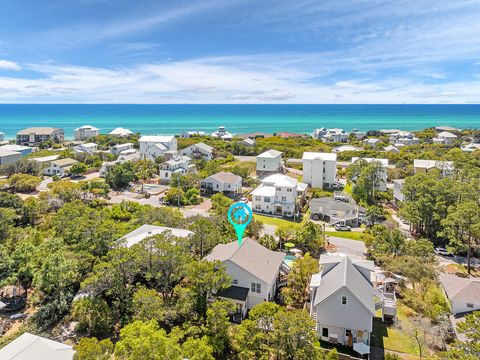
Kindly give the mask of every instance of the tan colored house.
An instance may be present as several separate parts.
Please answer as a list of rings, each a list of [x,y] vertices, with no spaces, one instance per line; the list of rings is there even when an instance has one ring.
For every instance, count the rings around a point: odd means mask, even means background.
[[[68,175],[69,171],[72,166],[73,165],[79,161],[70,158],[66,158],[64,159],[60,159],[51,161],[49,166],[44,170],[44,174],[46,175],[53,176],[55,175],[61,177]]]
[[[59,128],[47,127],[32,127],[30,128],[24,129],[18,132],[16,136],[16,143],[20,145],[36,146],[46,141],[50,140],[54,142],[59,143],[64,141],[64,130]]]

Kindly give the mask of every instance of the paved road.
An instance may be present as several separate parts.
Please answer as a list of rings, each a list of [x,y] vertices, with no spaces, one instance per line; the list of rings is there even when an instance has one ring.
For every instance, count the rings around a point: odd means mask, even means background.
[[[329,236],[329,242],[333,244],[337,247],[338,252],[343,253],[350,256],[361,258],[365,258],[366,248],[363,241],[352,240],[338,237]]]

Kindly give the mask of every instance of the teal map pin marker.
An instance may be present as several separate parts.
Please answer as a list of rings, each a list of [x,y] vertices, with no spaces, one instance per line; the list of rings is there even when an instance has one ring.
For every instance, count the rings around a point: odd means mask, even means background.
[[[252,211],[248,205],[242,202],[238,202],[231,205],[228,211],[228,218],[230,222],[233,226],[236,232],[238,241],[239,248],[242,244],[242,240],[244,232],[248,224],[251,222],[253,215]]]

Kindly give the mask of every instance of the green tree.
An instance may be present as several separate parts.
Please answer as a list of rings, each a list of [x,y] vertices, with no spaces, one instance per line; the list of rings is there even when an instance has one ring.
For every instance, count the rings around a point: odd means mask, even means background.
[[[385,219],[385,212],[383,208],[379,206],[373,205],[368,207],[366,213],[366,217],[370,226],[372,226],[376,224]]]
[[[141,193],[145,192],[144,191],[144,182],[151,178],[157,173],[157,169],[155,163],[149,160],[139,160],[134,163],[134,169],[136,178],[138,178],[141,182]]]
[[[444,234],[453,242],[465,246],[467,249],[467,270],[470,275],[471,271],[471,254],[474,246],[478,245],[480,237],[480,213],[478,200],[471,200],[460,203],[456,207],[450,206],[448,216],[441,222],[444,228],[443,234]]]
[[[38,187],[41,182],[40,178],[36,176],[25,174],[16,174],[12,176],[8,180],[10,186],[14,187],[15,191],[22,192],[30,192],[34,191]]]
[[[353,195],[358,201],[362,201],[370,205],[375,203],[377,198],[377,189],[384,181],[381,175],[383,172],[382,164],[378,161],[374,161],[368,162],[363,159],[358,159],[357,161],[348,167],[347,171],[349,179],[354,183],[353,191]]]
[[[133,307],[134,319],[142,321],[148,321],[154,319],[161,323],[165,315],[164,304],[163,298],[159,294],[158,292],[153,289],[149,289],[142,287],[135,292],[133,296]]]
[[[191,205],[195,205],[200,203],[201,202],[201,198],[199,190],[194,188],[190,188],[185,194],[185,197],[188,204]]]
[[[105,181],[109,184],[110,187],[116,190],[122,189],[127,187],[135,178],[135,171],[132,162],[126,162],[122,163],[118,163],[114,165],[109,167],[105,177]]]
[[[321,226],[312,222],[308,221],[303,223],[301,228],[297,231],[296,235],[296,239],[298,243],[314,256],[318,256],[323,248],[325,241],[323,230]]]
[[[303,258],[297,259],[293,262],[292,266],[287,278],[287,286],[282,289],[282,294],[285,298],[286,303],[291,306],[296,308],[301,309],[309,297],[308,286],[312,275],[319,271],[318,260],[312,258],[308,252]]]
[[[377,259],[382,256],[389,255],[398,256],[404,254],[406,243],[406,237],[398,228],[389,228],[379,225],[374,225],[369,231],[364,234],[363,239],[367,248],[367,252],[372,258]]]
[[[71,166],[69,170],[69,174],[74,177],[81,176],[79,175],[84,175],[88,170],[88,166],[85,164],[81,162],[77,162]]]
[[[453,343],[448,351],[440,354],[440,358],[446,360],[455,360],[459,359],[466,360],[477,360],[480,356],[480,310],[466,316],[464,321],[457,324],[457,331],[465,336],[466,340],[465,341],[457,340]]]
[[[109,334],[113,326],[113,317],[110,309],[107,303],[102,299],[98,297],[92,297],[88,296],[74,302],[72,309],[72,317],[78,322],[77,326],[77,330],[82,333],[86,333],[88,337],[95,336],[104,336]]]
[[[182,348],[183,358],[191,360],[214,360],[213,352],[213,348],[208,344],[208,338],[204,337],[200,339],[189,338],[183,343]]]
[[[222,300],[215,300],[209,307],[207,310],[206,323],[205,327],[209,342],[213,349],[215,354],[219,357],[225,353],[225,349],[229,347],[229,331],[230,327],[229,312],[233,312],[235,308],[233,302]]]
[[[9,235],[11,231],[17,217],[16,212],[12,209],[4,208],[0,208],[0,241],[5,240]]]
[[[217,193],[211,197],[212,209],[213,212],[218,215],[222,215],[226,216],[228,212],[228,210],[230,206],[233,202],[227,197],[220,193]]]
[[[114,347],[111,340],[107,339],[99,341],[95,338],[81,338],[78,344],[74,347],[75,351],[74,360],[111,360],[113,353]]]

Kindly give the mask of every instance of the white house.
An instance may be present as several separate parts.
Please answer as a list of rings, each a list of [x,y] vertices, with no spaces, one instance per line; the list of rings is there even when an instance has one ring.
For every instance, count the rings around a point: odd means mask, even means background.
[[[73,346],[65,344],[26,332],[2,348],[0,350],[0,359],[3,360],[60,360],[73,360],[75,352]]]
[[[399,153],[400,150],[395,146],[393,145],[387,145],[389,146],[384,147],[384,151],[387,152],[395,153]]]
[[[255,139],[250,138],[246,138],[244,139],[239,143],[241,144],[248,147],[252,147],[255,146]]]
[[[110,148],[110,152],[113,154],[120,154],[124,152],[125,151],[130,150],[134,148],[134,144],[132,143],[124,143],[122,144],[117,144],[113,146]]]
[[[166,136],[144,136],[140,137],[139,141],[140,147],[140,153],[142,157],[149,159],[154,159],[160,156],[164,156],[167,151],[177,151],[177,140],[174,136],[168,135]]]
[[[261,154],[256,157],[256,170],[258,175],[266,175],[274,173],[279,173],[283,172],[282,152],[272,149]]]
[[[6,144],[1,146],[0,145],[0,149],[2,149],[16,152],[20,153],[22,157],[25,156],[30,155],[28,154],[32,153],[33,149],[32,147],[28,146],[13,144]]]
[[[252,198],[252,207],[253,211],[258,212],[275,215],[286,216],[290,217],[297,213],[297,197],[304,198],[306,189],[308,185],[300,182],[296,179],[283,174],[273,174],[263,179],[261,184],[251,192]]]
[[[198,137],[202,136],[206,136],[206,133],[204,131],[200,131],[196,130],[198,131],[186,131],[182,132],[180,136],[184,138],[189,138],[197,136]]]
[[[97,152],[97,144],[93,143],[85,143],[83,144],[77,145],[73,148],[75,152],[80,153],[93,154]]]
[[[473,311],[480,310],[480,279],[474,279],[462,278],[450,274],[440,273],[439,278],[447,298],[450,303],[453,314],[459,314]]]
[[[396,144],[400,143],[406,145],[411,145],[416,144],[420,142],[420,139],[415,137],[413,133],[406,131],[398,131],[398,132],[391,134],[389,138],[391,144]]]
[[[84,125],[74,130],[74,137],[76,141],[82,141],[92,137],[98,136],[99,132],[99,129],[93,126],[89,125]]]
[[[478,150],[480,150],[480,143],[470,143],[463,145],[461,148],[462,151],[467,152],[472,152]]]
[[[125,128],[120,127],[116,128],[107,134],[109,135],[120,137],[125,137],[135,134],[130,130]]]
[[[377,185],[376,189],[380,191],[387,191],[387,177],[388,159],[376,158],[371,158],[361,157],[363,158],[356,157],[352,157],[352,164],[359,160],[363,160],[369,163],[372,162],[376,162],[381,164],[381,168],[379,170],[378,176],[380,180]]]
[[[226,128],[223,126],[219,126],[217,131],[213,132],[210,136],[215,137],[224,140],[229,140],[233,139],[234,135],[227,131],[226,132]]]
[[[118,241],[121,244],[130,247],[136,244],[149,237],[160,234],[169,232],[172,236],[186,238],[195,233],[185,229],[174,228],[152,225],[145,224],[120,238]]]
[[[396,179],[394,180],[393,181],[393,194],[394,202],[397,206],[401,203],[405,201],[405,196],[403,192],[403,190],[405,179]]]
[[[214,153],[214,148],[202,142],[195,144],[181,150],[181,154],[189,157],[193,159],[202,159],[207,161],[212,160],[214,156],[213,151]]]
[[[332,151],[334,153],[339,153],[349,151],[359,151],[363,150],[359,148],[351,145],[343,145],[333,148]]]
[[[212,175],[202,180],[201,181],[201,189],[209,193],[218,192],[229,193],[236,194],[241,193],[242,187],[242,179],[240,176],[227,172],[221,172]]]
[[[432,139],[433,143],[439,144],[450,145],[458,138],[458,136],[454,134],[447,131],[444,131],[439,133],[438,132],[437,136]]]
[[[414,174],[425,173],[429,172],[433,169],[437,169],[441,171],[442,176],[448,176],[453,172],[454,168],[454,163],[451,161],[429,160],[418,159],[414,159]]]
[[[44,174],[47,175],[52,176],[57,175],[55,176],[63,177],[67,175],[71,167],[76,163],[78,163],[79,162],[75,160],[70,158],[63,158],[65,159],[60,159],[51,161],[49,165],[49,166],[44,169]]]
[[[365,147],[375,148],[381,144],[381,140],[377,138],[368,138],[364,140],[363,139],[363,143]]]
[[[111,168],[117,164],[121,163],[125,163],[125,162],[138,160],[142,157],[140,155],[137,151],[132,153],[128,153],[120,154],[118,158],[116,160],[107,162],[103,162],[102,166],[99,171],[99,175],[101,178],[105,178],[110,168]]]
[[[22,155],[18,152],[12,151],[5,149],[1,149],[0,147],[0,165],[4,165],[10,163],[16,162],[16,161],[20,160],[21,156]]]
[[[308,152],[304,152],[302,157],[303,167],[303,181],[313,188],[320,188],[329,187],[336,182],[336,172],[337,170],[336,165],[337,157],[336,153],[326,153]]]
[[[182,175],[186,173],[195,171],[195,165],[191,163],[191,158],[183,155],[181,157],[177,154],[160,164],[160,179],[166,181],[170,180],[174,174]]]
[[[357,140],[361,140],[366,136],[366,132],[358,130],[359,129],[353,129],[351,133],[355,138]]]
[[[321,128],[314,130],[313,135],[314,138],[325,142],[348,142],[348,139],[349,135],[345,130],[337,128],[328,129],[324,128]]]
[[[373,319],[375,315],[374,288],[371,279],[371,273],[374,269],[373,261],[355,260],[345,256],[331,256],[321,255],[320,262],[322,268],[321,272],[313,276],[310,283],[310,301],[311,305],[310,314],[315,321],[319,339],[348,346],[363,353],[369,353],[370,335],[373,328]]]
[[[216,295],[232,300],[236,305],[236,309],[235,314],[240,316],[240,320],[246,315],[246,311],[258,304],[267,301],[273,301],[276,292],[279,284],[280,277],[288,272],[289,268],[284,263],[285,254],[283,252],[271,251],[250,238],[244,238],[240,247],[237,241],[226,244],[220,244],[214,247],[212,251],[205,259],[209,261],[219,261],[223,263],[227,272],[232,279],[232,286],[225,291],[219,293]]]

